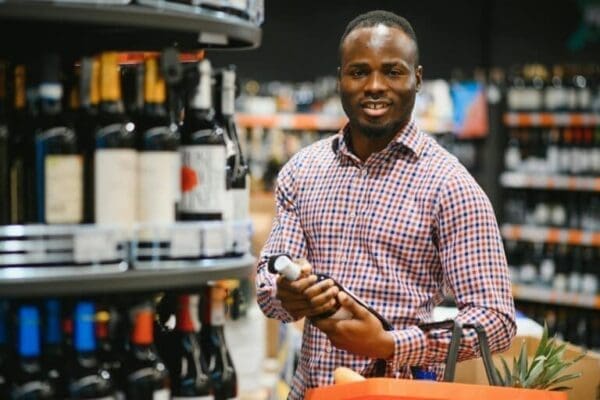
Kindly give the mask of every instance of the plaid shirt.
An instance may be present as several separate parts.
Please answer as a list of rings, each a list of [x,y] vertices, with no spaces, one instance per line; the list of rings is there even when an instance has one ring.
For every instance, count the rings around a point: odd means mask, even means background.
[[[257,265],[257,300],[265,315],[286,322],[294,321],[276,298],[276,277],[268,272],[266,262],[270,255],[287,252],[294,258],[306,258],[317,272],[329,274],[379,312],[394,325],[395,355],[387,361],[387,376],[410,378],[410,366],[427,366],[441,378],[449,341],[449,331],[422,332],[416,325],[431,320],[432,308],[442,300],[445,292],[454,295],[460,312],[457,319],[464,323],[481,323],[486,330],[492,351],[500,351],[508,347],[516,331],[514,308],[505,256],[495,216],[488,198],[462,165],[432,138],[418,129],[414,122],[410,122],[385,149],[372,155],[364,163],[350,151],[347,141],[349,127],[298,152],[281,170],[276,191],[277,215]],[[374,360],[335,348],[324,334],[307,321],[304,330],[299,362],[292,384],[290,399],[302,399],[306,388],[333,384],[333,370],[340,365],[364,372],[374,365]],[[479,355],[476,333],[469,329],[464,334],[459,351],[459,361]]]

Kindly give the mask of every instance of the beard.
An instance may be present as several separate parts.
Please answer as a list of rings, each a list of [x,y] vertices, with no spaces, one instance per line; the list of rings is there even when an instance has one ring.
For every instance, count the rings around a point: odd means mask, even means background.
[[[389,122],[385,124],[375,124],[359,122],[359,121],[355,119],[352,121],[352,125],[358,127],[358,131],[364,136],[371,139],[375,139],[390,138],[394,136],[399,131],[403,124],[403,121],[397,121]]]

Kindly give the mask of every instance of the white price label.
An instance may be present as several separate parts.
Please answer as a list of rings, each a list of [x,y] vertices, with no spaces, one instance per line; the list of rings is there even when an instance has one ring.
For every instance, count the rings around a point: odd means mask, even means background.
[[[199,257],[201,253],[201,232],[199,227],[178,227],[172,230],[171,238],[170,257],[174,258],[185,257]]]
[[[74,236],[74,259],[76,263],[96,262],[104,260],[114,260],[118,258],[117,249],[117,244],[113,236],[108,232],[101,232],[93,230],[80,230]]]
[[[203,255],[209,257],[222,256],[225,252],[225,230],[223,224],[219,223],[215,224],[206,225],[203,230],[204,235],[203,240]]]

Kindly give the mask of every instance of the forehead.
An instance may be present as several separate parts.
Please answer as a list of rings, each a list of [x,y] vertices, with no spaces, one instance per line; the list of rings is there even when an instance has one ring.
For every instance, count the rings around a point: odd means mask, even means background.
[[[342,44],[341,53],[341,58],[342,64],[349,62],[358,58],[398,58],[403,60],[410,64],[415,61],[415,45],[413,41],[402,29],[395,27],[390,27],[383,24],[379,24],[372,27],[364,27],[358,28],[349,33]]]

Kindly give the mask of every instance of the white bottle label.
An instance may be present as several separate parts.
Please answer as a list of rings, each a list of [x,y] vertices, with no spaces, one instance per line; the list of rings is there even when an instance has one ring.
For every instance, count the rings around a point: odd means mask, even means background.
[[[82,160],[80,155],[48,155],[45,159],[45,219],[47,223],[81,223],[83,215],[83,179]]]
[[[175,204],[177,196],[175,190],[176,186],[174,181],[178,181],[179,176],[175,174],[175,169],[178,164],[179,154],[173,151],[145,151],[139,153],[138,172],[138,222],[171,223],[175,220]]]
[[[160,389],[162,390],[158,390],[154,391],[153,395],[152,400],[170,400],[170,390],[168,389]]]
[[[210,324],[213,326],[224,326],[226,318],[225,311],[225,305],[223,300],[219,299],[215,299],[215,296],[212,296],[211,313],[211,319]]]
[[[228,202],[226,190],[226,155],[224,146],[208,145],[182,146],[182,196],[180,206],[180,211],[191,213],[218,213],[225,214],[228,207]]]
[[[132,224],[136,219],[137,169],[137,152],[133,149],[98,149],[95,153],[95,218],[97,224]]]
[[[214,396],[212,395],[208,395],[206,396],[185,397],[172,397],[172,400],[214,400]]]

